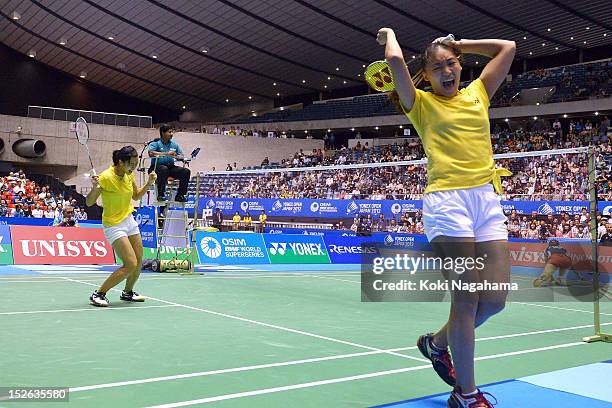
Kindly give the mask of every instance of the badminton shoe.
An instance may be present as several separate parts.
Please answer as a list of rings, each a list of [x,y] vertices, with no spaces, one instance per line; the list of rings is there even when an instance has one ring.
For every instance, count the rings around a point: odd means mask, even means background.
[[[458,387],[455,387],[447,403],[449,408],[493,408],[494,404],[487,400],[487,398],[483,395],[486,394],[494,398],[491,394],[486,392],[481,392],[478,388],[476,393],[472,395],[462,395]],[[497,404],[497,400],[495,400],[495,404]]]
[[[450,354],[449,354],[448,349],[443,349],[433,346],[433,336],[432,332],[419,337],[417,345],[421,353],[432,362],[433,368],[443,381],[449,385],[454,387],[456,384],[456,377]]]
[[[90,296],[90,304],[95,306],[102,307],[106,307],[110,304],[109,303],[104,293],[103,293],[96,291]]]
[[[126,292],[125,290],[121,293],[120,299],[124,301],[139,302],[143,302],[145,301],[145,297],[133,291]]]

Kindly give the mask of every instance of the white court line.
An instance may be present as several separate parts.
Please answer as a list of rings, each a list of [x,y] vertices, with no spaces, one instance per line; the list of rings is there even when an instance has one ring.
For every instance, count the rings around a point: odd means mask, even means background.
[[[561,310],[577,312],[585,313],[590,314],[594,314],[594,311],[583,310],[579,309],[568,308],[556,306],[543,305],[534,303],[520,302],[514,301],[513,304],[518,304],[537,307],[554,309]],[[600,312],[601,315],[610,316],[612,316],[612,313],[608,313]]]
[[[352,283],[356,283],[361,284],[361,281],[357,281],[342,279],[329,277],[325,276],[313,275],[304,275],[302,276],[309,277],[323,279],[339,281]]]
[[[288,332],[302,335],[338,343],[347,345],[372,351],[380,351],[386,354],[394,355],[402,358],[414,360],[422,362],[428,362],[430,361],[425,359],[401,354],[393,352],[385,351],[381,349],[347,341],[303,331],[280,326],[227,314],[181,304],[152,297],[146,295],[146,298],[157,301],[162,303],[169,304],[214,315],[228,318],[266,327],[272,328]],[[92,286],[98,286],[98,285],[73,279],[65,277],[63,279]],[[118,291],[117,289],[111,289]]]
[[[293,390],[346,382],[407,372],[430,368],[430,364],[419,366],[371,373],[353,376],[336,378],[332,379],[304,383],[278,387],[262,389],[245,392],[223,395],[193,400],[172,403],[153,406],[148,408],[173,408],[233,399]],[[496,354],[477,358],[474,360],[485,360],[523,354],[538,352],[555,349],[571,347],[589,344],[584,342],[569,343],[551,346],[531,349],[508,353]]]
[[[214,276],[208,275],[198,276],[199,279],[247,279],[270,278],[310,278],[315,277],[325,279],[342,280],[339,279],[321,276],[313,276],[305,274],[277,275],[265,275],[261,274],[257,275],[252,275],[242,274],[239,276],[225,276],[224,272],[221,276]],[[61,276],[45,276],[46,280],[20,280],[24,277],[18,279],[14,278],[10,280],[5,280],[0,283],[31,283],[68,282]],[[146,277],[142,276],[138,279],[141,281],[164,280],[188,280],[194,277],[178,277],[174,276],[162,277]],[[92,279],[88,276],[80,279],[85,282],[97,282],[101,278],[106,276],[109,274],[105,274],[97,279]],[[350,277],[354,275],[339,275],[337,276]],[[360,283],[357,281],[352,281],[344,280],[346,282],[355,282]],[[27,277],[31,279],[36,277]]]
[[[106,388],[110,388],[154,382],[168,381],[178,379],[189,378],[234,372],[250,371],[260,369],[305,364],[332,360],[349,358],[379,354],[383,354],[383,351],[370,351],[366,352],[346,354],[324,357],[265,364],[208,371],[167,376],[135,380],[85,386],[70,388],[70,392],[75,392]],[[481,338],[477,338],[476,342],[488,341],[501,339],[565,331],[588,328],[592,328],[594,325],[583,325],[570,327],[512,334]],[[384,351],[404,351],[417,349],[417,345],[416,346],[387,349]],[[607,325],[612,325],[612,322],[608,323],[603,323],[602,326]]]
[[[99,311],[104,309],[111,310],[121,310],[138,309],[157,308],[161,308],[178,307],[174,305],[150,305],[148,306],[144,306],[114,307],[107,308],[95,307],[93,306],[89,308],[77,309],[70,309],[50,310],[28,311],[6,312],[0,312],[0,315],[12,315],[35,314],[51,313],[70,312],[95,311]]]

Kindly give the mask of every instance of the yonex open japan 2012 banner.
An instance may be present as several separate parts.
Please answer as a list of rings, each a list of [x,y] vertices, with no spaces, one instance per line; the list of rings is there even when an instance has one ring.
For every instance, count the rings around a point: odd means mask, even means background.
[[[14,264],[115,264],[115,259],[113,249],[106,239],[101,228],[50,227],[24,226],[10,226]]]
[[[259,199],[237,198],[200,198],[198,205],[200,213],[204,209],[214,209],[218,208],[226,215],[232,215],[237,211],[243,214],[249,211],[253,217],[263,210],[270,216],[286,217],[293,216],[319,218],[351,218],[357,215],[370,215],[376,217],[382,214],[387,218],[396,218],[407,212],[415,212],[422,209],[422,200],[346,200],[290,199]],[[589,212],[589,201],[502,201],[502,206],[506,212],[514,210],[522,214],[530,214],[534,212],[543,215],[551,214],[559,215],[565,212],[572,215],[579,214],[585,209]],[[598,202],[598,210],[605,216],[612,214],[612,202]]]

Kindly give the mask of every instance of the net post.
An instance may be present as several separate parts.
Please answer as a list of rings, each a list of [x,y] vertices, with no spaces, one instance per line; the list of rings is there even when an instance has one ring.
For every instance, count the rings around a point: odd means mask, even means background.
[[[598,266],[597,217],[597,201],[596,170],[596,159],[597,151],[594,145],[589,147],[588,153],[589,193],[590,213],[591,219],[590,223],[591,233],[591,249],[592,255],[594,310],[594,323],[595,335],[583,337],[583,341],[588,343],[600,341],[608,342],[612,342],[612,335],[603,333],[601,331],[600,298],[603,294],[602,291],[605,290],[600,287],[600,274]]]

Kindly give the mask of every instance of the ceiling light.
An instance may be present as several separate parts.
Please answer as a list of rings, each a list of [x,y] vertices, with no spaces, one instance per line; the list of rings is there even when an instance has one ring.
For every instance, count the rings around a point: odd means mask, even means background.
[[[351,127],[351,131],[355,131],[355,130],[354,126],[352,129]]]
[[[348,82],[345,80],[344,79],[343,84],[346,84]]]
[[[530,51],[529,54],[530,55],[534,54]]]
[[[306,83],[306,79],[305,81],[303,78],[302,83]]]
[[[338,67],[336,67],[335,70],[338,71],[341,69]]]
[[[85,71],[81,71],[79,74],[79,77],[84,79],[85,77],[86,79],[87,73]]]
[[[331,76],[330,78],[328,75],[327,80],[331,80]]]
[[[537,116],[534,116],[533,119],[536,120],[537,120]]]
[[[367,66],[364,64],[362,64],[362,68],[365,68]]]
[[[253,111],[252,109],[251,113],[255,113],[254,109]]]
[[[507,118],[505,118],[504,121],[507,122],[510,120]]]
[[[543,43],[542,42],[542,46],[545,46],[547,44]]]
[[[583,41],[583,44],[587,44],[587,41]]]
[[[590,26],[589,28],[587,25],[586,30],[590,30]]]
[[[158,55],[156,53],[152,53],[151,56],[151,58],[156,59],[158,59]]]
[[[555,46],[555,50],[558,50],[560,48],[556,47]]]
[[[415,59],[417,57],[414,55],[412,55],[412,59]]]
[[[31,49],[32,50],[29,50],[27,55],[32,58],[35,58],[36,56],[36,51]]]
[[[182,109],[186,109],[186,106],[184,105],[183,104]]]
[[[229,99],[225,99],[225,102],[228,103],[229,101]]]
[[[328,86],[326,85],[324,85],[324,87],[326,90]]]
[[[59,44],[63,46],[65,46],[67,43],[67,41],[65,37],[61,37],[59,41]]]
[[[276,96],[280,96],[280,93],[276,93]]]
[[[203,47],[199,50],[203,53],[208,53],[209,51],[210,50],[206,47]]]
[[[107,39],[109,40],[113,40],[115,39],[115,35],[112,33],[108,33],[107,35]]]
[[[17,21],[15,20],[19,20],[21,17],[20,13],[16,11],[13,11],[11,14],[11,19]]]
[[[327,129],[327,132],[331,132],[331,129]]]
[[[571,38],[570,36],[570,40],[574,40],[574,39],[573,35]]]
[[[403,125],[399,125],[399,128],[402,129],[403,129]]]
[[[275,82],[274,81],[273,86],[277,86],[277,83]]]
[[[361,74],[357,74],[358,77],[361,77]]]
[[[525,36],[524,35],[523,40],[527,40],[527,37]]]
[[[308,130],[304,130],[304,133],[308,133]]]
[[[479,64],[478,60],[477,62],[476,60],[475,64]]]
[[[537,101],[536,106],[539,106],[541,104],[538,102]]]
[[[604,33],[603,36],[606,37],[607,35],[607,33]]]
[[[252,98],[252,96],[248,96],[248,99],[251,100]]]
[[[284,109],[284,107],[280,107],[280,111],[283,111]]]
[[[564,114],[563,117],[566,118],[569,116],[566,114]]]
[[[376,125],[375,130],[379,130],[379,127],[377,126]]]
[[[596,110],[595,115],[598,116],[599,114],[598,110],[597,112]]]
[[[547,31],[550,32],[551,30],[551,28],[547,28]]]

